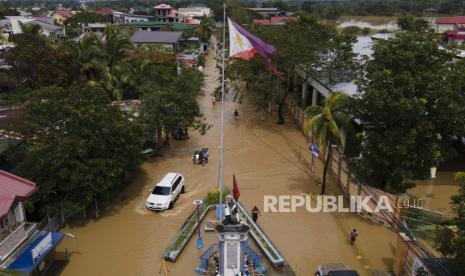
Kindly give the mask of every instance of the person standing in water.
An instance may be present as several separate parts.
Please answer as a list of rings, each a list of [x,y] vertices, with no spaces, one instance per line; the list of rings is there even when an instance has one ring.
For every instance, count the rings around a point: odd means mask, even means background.
[[[260,212],[257,206],[253,206],[255,207],[252,210],[252,217],[254,222],[257,223],[258,216],[260,215]]]
[[[234,114],[235,121],[236,120],[238,120],[239,116],[239,111],[238,113],[237,109],[235,109]]]
[[[350,233],[350,245],[354,245],[355,242],[357,237],[358,237],[358,234],[356,229],[352,229],[354,230]]]

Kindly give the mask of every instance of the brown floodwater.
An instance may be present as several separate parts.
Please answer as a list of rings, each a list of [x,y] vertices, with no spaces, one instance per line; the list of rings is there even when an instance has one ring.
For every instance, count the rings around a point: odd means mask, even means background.
[[[454,178],[454,172],[446,171],[440,171],[436,173],[436,178],[422,181],[416,181],[416,186],[412,189],[408,191],[408,194],[416,198],[419,206],[428,209],[441,212],[448,216],[452,216],[453,212],[450,204],[452,196],[459,194],[459,186],[460,182]]]
[[[204,96],[199,99],[201,107],[208,121],[214,125],[204,137],[192,132],[189,140],[173,141],[166,154],[142,165],[136,179],[115,199],[115,203],[98,219],[67,225],[63,231],[77,235],[77,240],[65,239],[57,249],[62,252],[67,248],[69,253],[69,262],[61,274],[67,276],[96,275],[159,275],[163,251],[174,237],[184,221],[194,209],[193,200],[203,198],[208,191],[216,187],[218,171],[218,159],[220,104],[212,105],[210,95],[218,84],[216,66],[212,56],[208,56],[205,71],[207,78]],[[304,193],[316,193],[321,189],[319,179],[323,164],[317,163],[317,175],[310,172],[310,156],[305,138],[293,124],[276,125],[273,118],[264,119],[248,103],[238,104],[228,98],[225,104],[225,184],[231,189],[233,172],[237,178],[241,194],[240,201],[250,210],[255,204],[262,208],[264,195],[298,195]],[[262,213],[259,223],[283,255],[296,275],[312,275],[320,263],[342,262],[359,271],[360,275],[371,275],[373,270],[391,271],[397,236],[384,227],[350,214],[310,213],[301,208],[295,213]],[[149,211],[144,208],[145,199],[155,182],[168,172],[181,172],[186,178],[186,193],[179,198],[173,210],[159,213]],[[197,250],[194,238],[188,245],[176,263],[167,263],[171,275],[195,275],[194,270],[198,263],[202,250]],[[210,162],[204,167],[192,164],[192,151],[202,147],[210,147]],[[348,235],[353,227],[358,229],[359,237],[355,246],[348,245]],[[204,239],[204,250],[217,240],[215,234],[202,232]],[[328,188],[330,194],[341,194],[331,181]],[[240,113],[240,119],[235,121],[232,114],[236,107]],[[280,275],[272,271],[271,275]]]

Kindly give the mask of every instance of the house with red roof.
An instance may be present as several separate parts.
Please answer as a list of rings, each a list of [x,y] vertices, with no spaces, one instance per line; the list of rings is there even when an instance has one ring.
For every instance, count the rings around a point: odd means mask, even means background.
[[[113,11],[112,9],[108,7],[105,7],[103,8],[98,9],[97,8],[96,13],[106,16],[112,15]]]
[[[36,184],[30,181],[9,173],[0,170],[0,260],[4,259],[16,246],[15,242],[8,242],[11,238],[18,242],[27,238],[28,234],[29,225],[26,221],[24,207],[22,202],[32,195],[36,190]]]
[[[436,21],[436,29],[437,33],[443,33],[454,29],[455,25],[460,24],[465,24],[465,16],[455,16],[451,17],[438,19]]]
[[[61,10],[57,10],[53,13],[52,17],[55,23],[62,25],[63,25],[65,20],[70,17],[71,17],[75,14],[73,11],[69,10],[65,10],[59,9]]]
[[[453,16],[453,17],[438,19],[436,22],[436,29],[437,33],[443,33],[449,44],[462,44],[465,39],[465,16]]]
[[[33,182],[10,173],[0,170],[0,269],[19,270],[25,275],[41,275],[50,267],[54,260],[53,254],[57,245],[63,238],[65,234],[58,232],[52,232],[48,229],[42,228],[36,223],[27,222],[23,202],[29,198],[37,189],[37,185]]]
[[[97,9],[95,12],[109,19],[110,22],[113,22],[113,10],[111,8],[107,7],[102,7],[104,8]]]

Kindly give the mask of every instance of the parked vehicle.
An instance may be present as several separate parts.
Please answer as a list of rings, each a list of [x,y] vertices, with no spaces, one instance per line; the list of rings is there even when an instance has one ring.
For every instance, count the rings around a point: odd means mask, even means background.
[[[193,157],[193,163],[196,164],[200,164],[205,165],[205,163],[208,163],[208,156],[209,158],[208,148],[202,148],[201,150],[197,151],[194,152]]]
[[[153,210],[163,210],[172,209],[174,205],[175,200],[179,197],[180,194],[185,192],[185,188],[184,177],[178,173],[173,173],[168,173],[156,184],[154,188],[150,190],[151,194],[147,197],[145,205],[148,209]]]
[[[349,268],[347,265],[340,263],[327,263],[318,266],[316,274],[318,276],[359,276],[358,272]]]
[[[144,160],[147,160],[153,157],[155,153],[155,151],[151,148],[147,148],[141,151],[141,155],[146,159]]]
[[[182,140],[189,139],[188,131],[187,128],[178,128],[178,129],[174,131],[172,135],[175,140]]]

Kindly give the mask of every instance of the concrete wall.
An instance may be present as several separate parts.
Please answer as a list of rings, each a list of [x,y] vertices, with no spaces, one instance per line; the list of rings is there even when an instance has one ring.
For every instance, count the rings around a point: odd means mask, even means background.
[[[453,30],[455,25],[453,24],[437,24],[436,30],[438,33],[442,33],[448,30]]]

